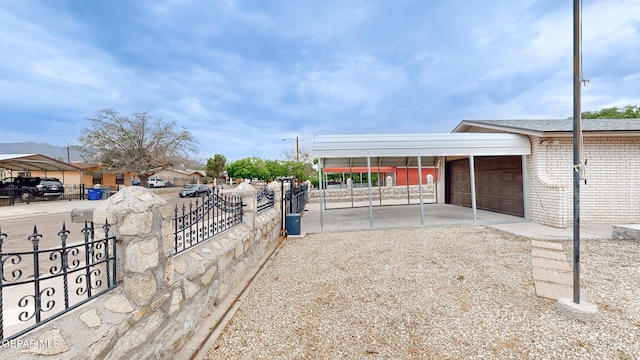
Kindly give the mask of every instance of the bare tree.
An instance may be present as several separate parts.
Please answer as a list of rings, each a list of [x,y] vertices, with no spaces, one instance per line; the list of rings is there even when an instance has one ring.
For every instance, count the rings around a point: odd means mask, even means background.
[[[299,162],[306,163],[313,163],[313,158],[310,149],[304,148],[299,148],[297,152],[295,146],[282,150],[282,153],[285,159],[285,160],[296,161],[297,158]]]
[[[84,129],[79,141],[85,154],[83,157],[87,162],[108,165],[112,171],[130,171],[138,174],[143,185],[149,176],[159,169],[171,167],[184,162],[188,159],[189,153],[196,151],[196,142],[190,133],[183,129],[178,129],[174,121],[168,121],[150,116],[148,112],[136,113],[126,117],[111,109],[106,109],[99,112],[93,117],[87,118],[91,125]]]

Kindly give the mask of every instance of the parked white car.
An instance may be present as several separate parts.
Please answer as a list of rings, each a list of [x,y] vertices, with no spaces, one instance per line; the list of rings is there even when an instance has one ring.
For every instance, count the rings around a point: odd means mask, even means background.
[[[161,179],[163,178],[155,177],[148,178],[147,185],[150,188],[165,187],[165,182]]]

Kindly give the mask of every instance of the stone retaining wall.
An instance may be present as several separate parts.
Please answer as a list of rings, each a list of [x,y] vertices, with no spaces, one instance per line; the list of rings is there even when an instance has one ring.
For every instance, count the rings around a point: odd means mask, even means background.
[[[150,190],[139,187],[126,187],[111,197],[93,212],[96,228],[107,219],[112,226],[109,234],[117,235],[117,277],[119,284],[117,288],[11,342],[3,343],[0,349],[0,359],[49,359],[53,358],[76,359],[165,359],[174,357],[200,329],[204,319],[221,305],[248,274],[259,266],[262,259],[275,248],[281,233],[281,196],[280,183],[273,183],[269,186],[275,191],[275,207],[261,214],[256,213],[256,191],[252,186],[240,184],[234,191],[242,196],[244,208],[243,223],[174,257],[173,209],[160,197]]]
[[[369,188],[354,188],[353,190],[344,188],[346,189],[326,189],[323,193],[323,200],[329,203],[336,202],[342,202],[351,201],[353,195],[353,201],[369,201]],[[382,193],[382,200],[395,199],[407,199],[407,186],[388,186],[386,187],[372,187],[372,198],[377,201]],[[435,185],[423,185],[423,198],[428,199],[435,199]],[[419,186],[409,186],[409,195],[411,199],[420,199]],[[319,189],[314,189],[309,192],[309,202],[315,203],[319,202]]]

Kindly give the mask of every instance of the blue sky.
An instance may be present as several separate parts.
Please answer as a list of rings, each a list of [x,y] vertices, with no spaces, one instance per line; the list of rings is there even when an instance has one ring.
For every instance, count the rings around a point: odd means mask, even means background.
[[[283,150],[294,147],[294,142],[280,139],[299,137],[300,147],[310,149],[314,134],[431,133],[450,132],[462,119],[513,119],[566,118],[572,114],[572,1],[544,0],[438,1],[424,0],[222,1],[208,0],[106,1],[22,0],[0,2],[0,114],[3,142],[44,142],[61,146],[75,144],[89,117],[108,107],[125,114],[148,111],[154,116],[175,121],[198,139],[200,152],[192,156],[201,161],[220,152],[230,161],[252,156],[268,159],[283,159]],[[584,77],[591,80],[583,91],[583,111],[615,106],[640,105],[640,0],[584,0],[583,25]]]

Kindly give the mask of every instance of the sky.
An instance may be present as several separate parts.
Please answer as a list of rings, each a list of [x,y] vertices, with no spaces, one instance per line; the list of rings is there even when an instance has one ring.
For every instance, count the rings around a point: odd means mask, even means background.
[[[0,114],[2,142],[40,142],[60,146],[76,145],[88,118],[109,107],[124,115],[148,111],[151,116],[174,122],[196,137],[198,152],[191,157],[201,162],[220,153],[230,161],[256,156],[265,159],[284,159],[284,151],[294,149],[296,136],[301,150],[310,150],[315,134],[449,133],[463,119],[565,119],[573,114],[573,1],[548,0],[446,0],[311,0],[307,1],[161,0],[148,1],[0,0]],[[583,77],[590,80],[582,90],[582,110],[594,111],[613,106],[640,105],[640,0],[583,0]]]

